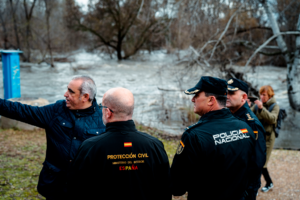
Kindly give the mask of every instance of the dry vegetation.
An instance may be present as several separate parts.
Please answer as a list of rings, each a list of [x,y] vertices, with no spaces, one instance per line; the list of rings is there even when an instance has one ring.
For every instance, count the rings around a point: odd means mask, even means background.
[[[46,147],[46,139],[44,130],[30,131],[25,131],[10,129],[6,130],[0,130],[0,199],[42,199],[44,198],[37,193],[36,188],[39,173],[42,167],[42,163],[44,159]],[[274,150],[269,165],[269,171],[274,183],[274,188],[267,193],[259,192],[258,200],[275,200],[283,199],[281,200],[291,199],[295,200],[300,199],[300,173],[299,169],[300,165],[300,151]],[[180,137],[167,135],[166,134],[155,129],[138,125],[138,129],[157,137],[162,140],[170,160],[171,163]],[[188,197],[185,195],[181,197],[173,197],[173,199],[182,200]],[[266,183],[262,180],[262,186]]]

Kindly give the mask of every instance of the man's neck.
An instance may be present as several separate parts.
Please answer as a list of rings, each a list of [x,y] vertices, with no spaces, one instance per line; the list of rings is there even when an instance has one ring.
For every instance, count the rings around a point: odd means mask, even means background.
[[[233,114],[239,110],[244,104],[241,104],[241,105],[234,107],[229,108],[229,109],[231,112]]]
[[[92,102],[88,102],[81,108],[82,110],[88,108],[92,106]]]
[[[107,123],[117,122],[124,121],[132,120],[132,117],[124,117],[120,118],[115,118],[107,120]]]
[[[92,106],[92,102],[87,102],[87,103],[76,109],[69,109],[73,111],[79,110],[83,110],[88,108]]]

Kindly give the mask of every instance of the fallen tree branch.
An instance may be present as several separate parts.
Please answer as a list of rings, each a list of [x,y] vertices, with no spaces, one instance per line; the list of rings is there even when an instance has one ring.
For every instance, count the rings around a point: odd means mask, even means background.
[[[245,70],[246,68],[257,53],[263,48],[270,42],[277,37],[281,35],[300,35],[300,30],[299,32],[295,31],[290,31],[292,32],[281,32],[275,35],[274,35],[271,37],[264,43],[258,48],[256,50],[248,60],[244,68],[244,72],[245,74]],[[282,54],[284,54],[287,52],[282,52]]]
[[[242,29],[238,29],[236,32],[236,33],[235,32],[235,31],[228,33],[225,35],[227,36],[231,35],[236,34],[238,34],[246,32],[257,29],[261,29],[268,30],[272,31],[272,29],[268,27],[258,26],[254,27],[253,27]]]

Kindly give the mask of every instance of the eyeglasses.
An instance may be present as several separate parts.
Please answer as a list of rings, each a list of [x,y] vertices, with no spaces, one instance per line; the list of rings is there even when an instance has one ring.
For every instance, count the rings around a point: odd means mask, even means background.
[[[103,106],[101,102],[99,105],[99,107],[100,109],[107,108],[113,113],[113,111],[109,108],[107,106]]]

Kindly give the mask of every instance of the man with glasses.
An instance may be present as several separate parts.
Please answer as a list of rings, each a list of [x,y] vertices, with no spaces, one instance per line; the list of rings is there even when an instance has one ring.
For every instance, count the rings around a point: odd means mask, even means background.
[[[99,135],[105,131],[105,127],[102,121],[102,112],[99,108],[95,99],[96,93],[96,85],[91,77],[78,75],[73,77],[67,86],[67,90],[64,95],[65,99],[49,105],[41,107],[27,105],[2,99],[0,99],[0,114],[6,117],[21,121],[42,128],[46,129],[47,145],[46,156],[40,176],[37,188],[39,193],[47,198],[47,200],[52,199],[58,200],[61,199],[66,199],[66,187],[67,173],[79,147],[84,140]]]
[[[68,185],[70,199],[112,199],[145,200],[161,199],[162,200],[171,199],[170,182],[170,170],[168,158],[161,141],[145,133],[136,130],[132,117],[134,106],[134,98],[131,92],[124,88],[114,88],[109,90],[104,94],[101,106],[103,111],[103,121],[106,126],[106,130],[104,134],[85,141],[79,149],[78,153],[73,163],[69,177]]]
[[[242,199],[247,185],[250,160],[254,150],[255,136],[250,126],[245,122],[234,117],[226,107],[227,91],[227,81],[218,78],[203,76],[194,88],[184,91],[189,95],[193,94],[192,102],[194,103],[194,112],[202,117],[199,121],[185,130],[179,144],[171,167],[172,187],[172,195],[179,196],[188,192],[188,200],[199,199],[209,199],[238,200]]]

